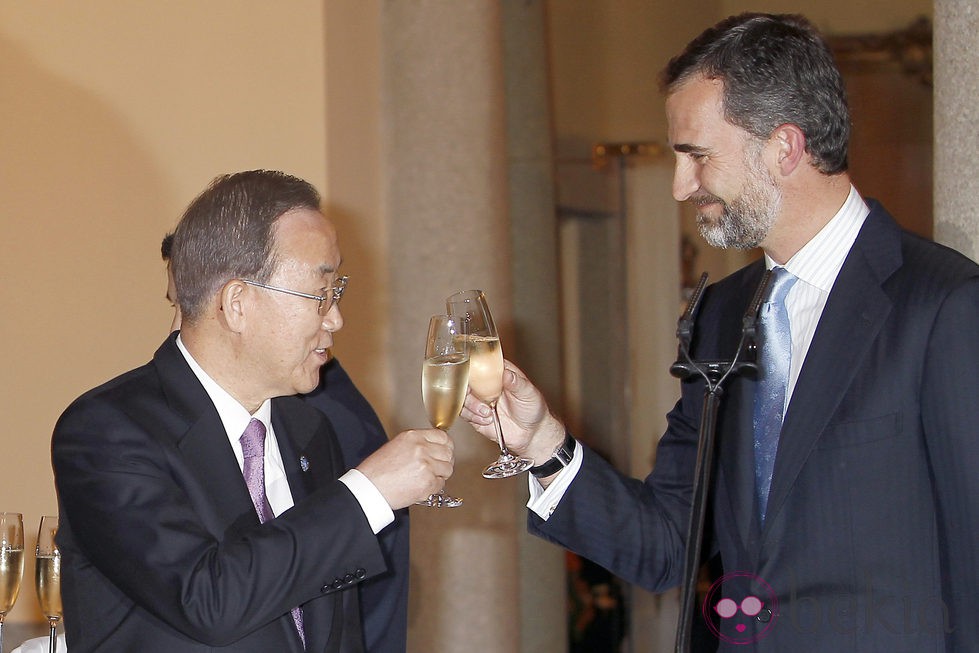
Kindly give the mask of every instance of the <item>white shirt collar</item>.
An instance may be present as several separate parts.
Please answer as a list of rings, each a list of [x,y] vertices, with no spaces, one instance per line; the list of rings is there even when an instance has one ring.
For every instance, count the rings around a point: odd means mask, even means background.
[[[207,374],[186,348],[179,334],[175,340],[178,348],[201,383],[210,398],[220,417],[229,437],[236,440],[244,431],[252,417],[258,419],[264,423],[268,430],[270,426],[271,400],[267,399],[254,414],[249,414],[245,408],[215,381]]]
[[[842,266],[870,210],[852,183],[847,198],[839,210],[831,220],[784,265],[786,269],[801,280],[825,293],[829,293]],[[769,269],[775,265],[774,261],[765,254],[766,264]]]

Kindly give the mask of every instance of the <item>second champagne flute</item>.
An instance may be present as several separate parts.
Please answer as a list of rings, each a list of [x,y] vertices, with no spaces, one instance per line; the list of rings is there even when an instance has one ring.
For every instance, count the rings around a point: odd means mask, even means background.
[[[533,466],[533,460],[514,455],[507,448],[497,410],[497,402],[502,393],[504,368],[502,349],[499,336],[484,294],[481,290],[465,290],[452,295],[446,299],[447,312],[467,316],[470,346],[470,366],[469,387],[476,397],[490,406],[501,454],[496,461],[484,469],[483,476],[490,479],[507,478],[521,473]]]
[[[60,552],[55,542],[55,538],[58,528],[58,516],[43,516],[41,520],[36,549],[36,574],[35,578],[37,595],[42,612],[48,620],[50,629],[49,646],[49,653],[56,653],[56,627],[62,616],[61,579],[61,559]]]
[[[435,315],[430,318],[421,380],[423,402],[432,427],[447,431],[460,412],[465,398],[469,375],[469,347],[467,339],[467,321],[458,315]],[[419,504],[435,507],[459,507],[464,501],[440,491]]]
[[[0,515],[0,653],[3,649],[3,622],[6,615],[12,608],[18,596],[23,575],[24,555],[23,520],[21,513],[3,512]]]

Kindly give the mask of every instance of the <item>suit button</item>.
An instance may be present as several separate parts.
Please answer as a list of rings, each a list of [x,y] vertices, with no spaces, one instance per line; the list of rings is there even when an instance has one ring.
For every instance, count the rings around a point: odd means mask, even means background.
[[[756,617],[756,620],[762,623],[768,623],[772,618],[772,613],[771,609],[765,608],[760,611]]]
[[[343,588],[344,584],[343,580],[342,580],[338,578],[333,581],[332,585],[333,589],[334,589],[338,590]]]
[[[349,573],[347,574],[346,574],[344,578],[344,582],[349,584],[350,583],[354,581],[354,575]]]
[[[362,568],[358,568],[355,572],[356,577],[361,580],[365,578],[367,574],[366,570]]]

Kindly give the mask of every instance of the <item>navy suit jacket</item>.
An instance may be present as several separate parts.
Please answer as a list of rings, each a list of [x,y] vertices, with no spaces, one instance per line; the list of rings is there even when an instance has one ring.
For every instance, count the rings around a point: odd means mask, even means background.
[[[272,420],[295,506],[272,520],[260,525],[218,412],[176,346],[174,333],[157,351],[152,361],[83,395],[69,406],[54,429],[52,455],[61,514],[57,539],[62,557],[62,592],[67,640],[72,653],[103,651],[165,653],[225,650],[239,652],[303,652],[289,609],[302,605],[308,652],[363,652],[357,591],[345,591],[385,570],[384,556],[357,500],[337,478],[345,470],[333,430],[324,416],[293,396],[272,400]]]
[[[718,456],[711,497],[706,550],[720,555],[724,580],[708,594],[708,614],[720,599],[756,596],[766,604],[758,619],[739,613],[720,620],[719,649],[733,651],[959,652],[976,650],[979,634],[979,386],[979,266],[954,251],[902,231],[879,204],[870,201],[871,212],[846,259],[825,306],[784,419],[764,527],[759,526],[754,496],[751,412],[756,382],[744,376],[727,383],[717,420]],[[626,478],[588,450],[579,474],[548,522],[530,515],[530,530],[594,560],[628,580],[658,592],[681,581],[704,387],[701,380],[684,381],[681,398],[668,417],[668,429],[658,447],[655,469],[645,481]],[[696,317],[693,353],[700,360],[731,358],[738,345],[742,317],[765,269],[760,260],[707,289]]]
[[[402,653],[406,650],[409,577],[409,518],[407,508],[395,512],[395,521],[378,535],[387,562],[388,571],[360,584],[360,601],[366,646],[369,653]],[[352,468],[389,440],[373,408],[357,388],[337,359],[333,358],[322,368],[322,384],[313,392],[304,396],[304,400],[327,416],[337,434],[345,467]]]

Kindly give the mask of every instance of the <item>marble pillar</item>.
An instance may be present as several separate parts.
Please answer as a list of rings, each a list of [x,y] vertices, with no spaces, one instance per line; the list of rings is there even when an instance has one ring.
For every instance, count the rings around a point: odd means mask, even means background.
[[[457,290],[479,287],[487,294],[509,358],[525,354],[554,378],[557,344],[538,344],[555,332],[540,332],[544,321],[534,308],[556,305],[553,224],[541,7],[539,2],[503,3],[487,0],[452,2],[419,0],[381,3],[380,48],[382,207],[387,248],[388,334],[391,421],[396,429],[427,425],[418,390],[423,340],[429,314],[444,312],[444,297]],[[409,651],[421,653],[477,650],[483,653],[509,653],[522,650],[564,650],[564,587],[559,550],[530,541],[525,532],[526,478],[486,481],[479,472],[496,457],[496,446],[459,422],[450,431],[456,444],[456,467],[448,491],[465,499],[465,506],[454,510],[412,509],[412,555]],[[538,77],[513,76],[542,65]],[[514,239],[511,227],[522,235]]]
[[[933,53],[934,69],[934,235],[937,240],[979,261],[979,224],[975,207],[979,193],[979,109],[976,99],[979,95],[979,5],[976,0],[935,0]]]

